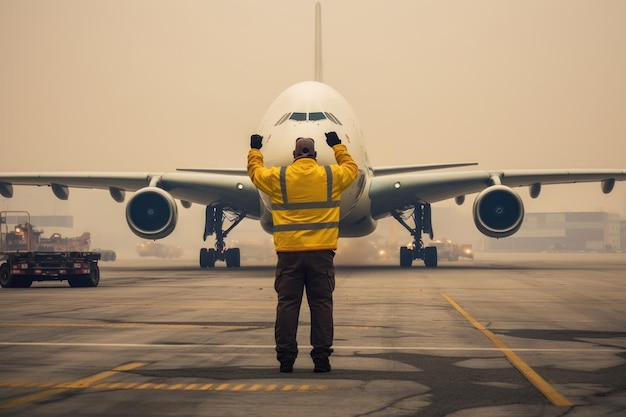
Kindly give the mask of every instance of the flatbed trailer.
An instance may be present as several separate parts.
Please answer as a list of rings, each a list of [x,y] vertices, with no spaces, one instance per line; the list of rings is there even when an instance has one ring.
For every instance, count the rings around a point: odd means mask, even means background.
[[[30,219],[30,213],[23,211],[0,211],[0,286],[4,288],[29,288],[34,281],[62,281],[67,280],[71,287],[98,287],[100,276],[98,262],[101,258],[101,253],[78,249],[74,250],[56,250],[52,247],[44,246],[45,250],[40,248],[39,239],[41,232],[34,231]],[[10,218],[14,218],[15,227],[11,232],[8,227]]]
[[[98,287],[100,276],[98,263],[101,255],[95,252],[1,252],[0,257],[0,285],[4,288],[27,288],[31,286],[33,281],[62,281],[67,280],[71,287]]]

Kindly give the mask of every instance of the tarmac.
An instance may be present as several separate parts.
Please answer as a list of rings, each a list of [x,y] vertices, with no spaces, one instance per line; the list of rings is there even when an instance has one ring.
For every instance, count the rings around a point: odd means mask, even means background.
[[[626,253],[509,254],[478,253],[474,261],[442,262],[435,270],[417,264],[408,269],[382,262],[363,266],[337,265],[335,299],[335,351],[331,358],[332,373],[316,374],[309,356],[309,309],[303,302],[298,339],[300,350],[293,374],[280,373],[275,357],[273,332],[276,297],[273,286],[273,265],[248,266],[243,252],[241,268],[200,269],[194,260],[122,260],[101,264],[101,280],[98,288],[70,288],[66,282],[36,282],[28,289],[0,289],[0,416],[266,416],[451,416],[455,417],[486,416],[626,416]]]

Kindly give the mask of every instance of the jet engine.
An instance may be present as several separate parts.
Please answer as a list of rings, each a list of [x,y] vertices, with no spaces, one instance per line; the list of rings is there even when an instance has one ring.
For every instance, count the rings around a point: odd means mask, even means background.
[[[162,189],[155,187],[146,187],[137,191],[128,202],[126,209],[126,220],[131,230],[138,236],[145,239],[160,239],[166,237],[174,230],[177,220],[177,205],[175,200],[169,193]]]
[[[524,215],[524,208],[522,200],[516,192],[507,186],[501,185],[495,185],[487,188],[480,193],[476,198],[474,202],[473,209],[474,222],[479,231],[490,237],[499,238],[510,236],[518,231],[522,224]]]

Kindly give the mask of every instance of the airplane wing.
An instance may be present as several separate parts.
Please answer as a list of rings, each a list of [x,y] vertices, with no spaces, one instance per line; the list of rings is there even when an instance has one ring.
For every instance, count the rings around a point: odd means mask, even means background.
[[[234,210],[246,213],[247,217],[258,218],[260,214],[260,204],[258,192],[250,180],[246,172],[225,171],[217,173],[199,173],[189,172],[161,173],[107,173],[101,172],[89,173],[55,172],[40,173],[32,172],[0,173],[0,195],[10,199],[13,195],[13,185],[50,186],[57,197],[64,200],[69,198],[69,187],[108,190],[113,198],[119,202],[124,201],[126,190],[131,192],[158,187],[170,194],[173,198],[182,200],[185,207],[190,203],[196,203],[206,206],[217,203]]]
[[[626,181],[626,170],[590,169],[566,170],[552,170],[514,170],[492,171],[474,171],[443,173],[406,173],[398,175],[385,175],[372,177],[369,195],[372,206],[372,217],[376,219],[388,216],[397,211],[414,207],[418,204],[431,203],[458,197],[462,198],[468,194],[480,192],[493,185],[499,185],[510,187],[531,186],[531,196],[535,197],[539,194],[542,185],[551,184],[562,184],[584,182],[601,182],[603,192],[607,193],[612,191],[615,181]]]

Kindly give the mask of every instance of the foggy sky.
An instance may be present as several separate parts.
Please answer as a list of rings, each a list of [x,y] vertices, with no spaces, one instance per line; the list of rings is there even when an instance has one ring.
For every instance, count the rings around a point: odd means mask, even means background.
[[[0,0],[0,140],[2,144],[2,171],[171,171],[178,167],[245,167],[249,139],[272,100],[291,84],[313,78],[314,0],[271,0],[173,1],[155,0]],[[479,161],[479,169],[534,168],[626,168],[626,24],[626,2],[619,0],[501,1],[337,0],[322,2],[324,81],[339,91],[353,105],[366,135],[371,162],[376,166],[438,162]],[[106,191],[70,190],[70,202],[57,201],[49,190],[19,187],[12,200],[0,198],[0,209],[29,210],[34,214],[74,214],[76,227],[92,231],[92,235],[119,236],[137,241],[124,222],[124,206],[113,202]],[[600,209],[622,213],[626,205],[626,184],[618,183],[613,195],[602,195],[599,184],[545,187],[539,200],[531,200],[525,190],[520,190],[528,211]],[[175,236],[189,236],[201,243],[202,209],[183,210]],[[461,208],[469,214],[471,203]]]

